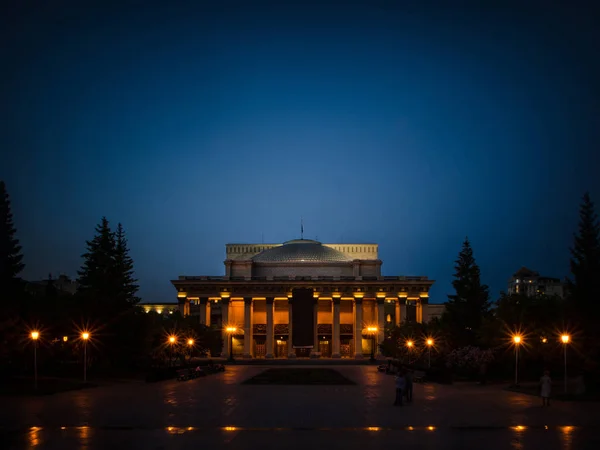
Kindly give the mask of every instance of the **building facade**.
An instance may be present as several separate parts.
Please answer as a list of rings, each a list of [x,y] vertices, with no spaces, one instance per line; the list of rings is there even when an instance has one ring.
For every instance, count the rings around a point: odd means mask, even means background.
[[[279,244],[226,244],[225,276],[182,276],[171,282],[177,290],[179,309],[183,315],[198,315],[201,323],[220,327],[223,334],[223,356],[236,355],[248,358],[292,358],[301,357],[362,358],[373,350],[376,354],[383,339],[386,326],[398,325],[405,320],[427,322],[429,317],[429,291],[434,282],[423,276],[382,276],[377,244],[324,244],[311,240],[298,239]]]
[[[523,294],[527,296],[543,295],[556,296],[563,298],[564,294],[564,283],[558,278],[540,276],[540,274],[525,267],[522,267],[511,277],[508,283],[507,292],[510,294]]]

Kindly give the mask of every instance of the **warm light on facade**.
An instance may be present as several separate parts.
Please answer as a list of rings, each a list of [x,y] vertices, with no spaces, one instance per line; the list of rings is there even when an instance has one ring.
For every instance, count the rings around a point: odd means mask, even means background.
[[[570,339],[570,336],[566,334],[562,334],[564,335],[561,335],[561,339],[562,343],[566,344],[569,343]]]
[[[30,337],[31,335],[31,339],[36,340],[39,338],[39,332],[37,331],[32,331]]]
[[[522,337],[518,335],[514,335],[513,338],[513,342],[518,345],[519,344],[521,343],[522,339]]]
[[[63,342],[67,342],[68,340],[68,336],[63,336]]]
[[[406,342],[407,347],[411,348],[411,346],[412,348],[414,344],[412,340],[410,340]]]
[[[429,346],[432,346],[434,342],[433,339],[429,338],[426,340],[426,344]]]
[[[194,344],[194,339],[188,339],[187,343],[189,346],[193,346]]]
[[[176,337],[172,335],[168,338],[169,343],[174,344],[176,341]]]
[[[237,331],[236,327],[228,326],[230,327],[226,327],[226,331],[229,333],[233,333]]]
[[[378,328],[373,326],[369,326],[368,328],[367,326],[367,332],[370,333],[377,333],[378,329]]]

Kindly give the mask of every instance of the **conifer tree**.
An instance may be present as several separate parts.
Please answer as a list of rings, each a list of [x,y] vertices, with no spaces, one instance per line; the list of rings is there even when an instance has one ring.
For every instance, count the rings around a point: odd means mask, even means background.
[[[451,333],[450,340],[454,341],[455,345],[471,345],[476,344],[477,336],[484,317],[488,314],[490,306],[488,287],[480,282],[480,270],[473,255],[473,250],[467,237],[455,263],[455,271],[453,285],[456,293],[449,295],[443,319]]]
[[[24,268],[23,257],[19,241],[16,237],[16,230],[13,223],[10,200],[4,181],[0,180],[0,287],[1,295],[9,295],[14,293],[14,291],[20,283],[18,276]]]
[[[87,247],[85,252],[82,256],[84,260],[81,270],[78,273],[79,291],[86,296],[106,302],[113,301],[118,293],[118,284],[115,278],[115,268],[114,259],[116,246],[114,233],[110,229],[108,220],[104,216],[99,224],[95,227],[96,234],[92,240],[86,242]]]
[[[586,192],[583,197],[580,209],[579,233],[574,236],[574,244],[571,250],[570,266],[573,277],[569,282],[569,289],[571,296],[571,305],[577,318],[582,321],[582,325],[590,321],[597,321],[600,310],[600,227],[590,195]]]
[[[133,260],[129,254],[129,249],[127,245],[127,239],[121,223],[119,222],[115,236],[115,274],[117,278],[121,299],[132,305],[137,304],[140,300],[136,295],[139,288],[137,281],[134,277]]]

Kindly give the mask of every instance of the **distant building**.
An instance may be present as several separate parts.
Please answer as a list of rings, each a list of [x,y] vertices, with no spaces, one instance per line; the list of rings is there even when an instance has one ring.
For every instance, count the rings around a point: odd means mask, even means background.
[[[60,293],[74,295],[77,291],[79,285],[77,281],[71,279],[66,275],[62,274],[57,278],[52,278],[50,274],[47,279],[27,282],[27,290],[33,294],[45,294],[47,287],[51,281],[56,290]]]
[[[173,313],[179,309],[177,303],[172,302],[170,303],[139,303],[138,306],[142,307],[147,314],[152,312],[160,315],[167,316]]]
[[[564,283],[558,278],[540,276],[540,274],[525,267],[522,267],[512,276],[508,283],[507,294],[523,294],[527,296],[544,295],[564,297]]]

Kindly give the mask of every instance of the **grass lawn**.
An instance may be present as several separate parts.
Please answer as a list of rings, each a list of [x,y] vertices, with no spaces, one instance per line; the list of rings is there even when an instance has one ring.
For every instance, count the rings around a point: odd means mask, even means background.
[[[342,375],[336,370],[325,368],[272,368],[266,370],[255,376],[243,382],[242,384],[255,385],[354,385],[355,383]]]
[[[9,396],[45,395],[49,395],[61,392],[96,387],[97,385],[90,383],[85,383],[81,380],[77,380],[60,378],[39,378],[37,390],[34,387],[34,382],[33,378],[14,378],[5,380],[0,383],[0,395]]]

